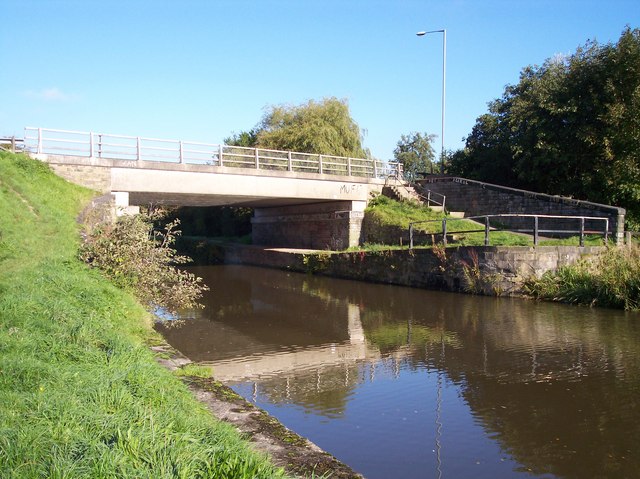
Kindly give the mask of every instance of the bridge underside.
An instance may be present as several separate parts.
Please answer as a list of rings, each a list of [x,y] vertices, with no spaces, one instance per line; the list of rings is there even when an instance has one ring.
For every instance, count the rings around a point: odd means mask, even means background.
[[[90,158],[63,158],[50,156],[41,159],[49,163],[57,174],[71,181],[105,193],[114,193],[116,206],[125,209],[149,204],[180,206],[229,206],[254,208],[252,231],[254,244],[283,247],[321,249],[342,249],[359,244],[365,207],[371,192],[381,190],[384,180],[376,178],[344,177],[293,172],[244,170],[240,168],[216,167],[202,165],[164,164],[160,162],[127,162]]]
[[[207,207],[214,206],[224,206],[258,208],[264,208],[311,204],[319,203],[318,199],[261,197],[249,195],[225,195],[169,193],[161,194],[150,192],[138,192],[134,191],[129,193],[129,203],[132,205],[150,205],[148,204],[179,206]]]

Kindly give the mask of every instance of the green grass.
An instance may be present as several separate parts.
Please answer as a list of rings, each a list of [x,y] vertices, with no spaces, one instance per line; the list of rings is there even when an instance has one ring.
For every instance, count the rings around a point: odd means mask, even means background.
[[[447,216],[443,213],[434,211],[421,205],[409,202],[400,202],[384,196],[379,196],[370,202],[365,212],[370,222],[380,226],[392,226],[408,231],[410,223],[423,222],[414,225],[414,244],[419,246],[425,242],[425,235],[441,235],[434,238],[438,242],[442,241],[442,219]],[[462,246],[483,246],[485,240],[484,225],[467,219],[448,219],[447,224],[448,240],[447,246],[451,247]],[[533,246],[533,235],[503,231],[490,231],[490,246]],[[579,236],[560,239],[542,239],[538,242],[540,246],[579,246]],[[588,246],[605,245],[601,236],[587,236],[584,244]],[[356,250],[375,251],[381,249],[389,249],[390,245],[381,245],[369,244]]]
[[[584,304],[640,311],[640,247],[634,245],[629,247],[611,247],[603,254],[590,261],[582,260],[571,265],[560,268],[556,271],[546,273],[540,278],[533,278],[526,285],[529,294],[542,299],[579,304]]]
[[[147,313],[131,296],[114,287],[99,274],[76,259],[79,239],[75,216],[93,193],[71,185],[52,174],[45,165],[22,156],[0,151],[0,478],[121,478],[193,478],[206,477],[225,478],[282,477],[283,473],[260,456],[251,452],[232,427],[217,421],[193,397],[181,381],[156,363],[145,342],[153,335]]]

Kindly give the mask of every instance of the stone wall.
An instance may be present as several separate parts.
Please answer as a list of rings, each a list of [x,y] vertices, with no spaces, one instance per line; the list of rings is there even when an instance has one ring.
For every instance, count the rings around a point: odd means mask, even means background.
[[[531,192],[455,177],[434,177],[418,181],[423,188],[445,195],[447,210],[452,211],[463,211],[466,217],[480,215],[505,213],[603,217],[609,218],[609,231],[618,242],[623,241],[625,209],[563,197]],[[564,229],[579,230],[580,225],[579,220],[541,220],[539,224],[539,229]],[[533,219],[514,219],[500,218],[501,223],[513,228],[533,229]],[[603,221],[587,221],[585,225],[586,230],[603,231]]]
[[[110,168],[99,166],[91,166],[55,163],[50,163],[50,166],[57,175],[71,182],[91,189],[105,194],[111,190],[111,172]]]
[[[362,222],[364,217],[364,202],[360,205],[352,205],[359,202],[327,202],[325,203],[266,208],[256,208],[252,220],[252,239],[254,244],[269,246],[284,246],[292,248],[325,249],[339,250],[359,245],[361,241]]]
[[[189,245],[184,252],[191,253],[197,262],[206,263],[208,258],[218,262],[263,266],[349,279],[441,290],[489,295],[510,296],[523,294],[524,282],[528,279],[573,263],[583,257],[593,257],[603,251],[604,247],[541,246],[535,247],[467,247],[347,252],[300,251],[241,245],[223,245],[195,239],[182,238]]]

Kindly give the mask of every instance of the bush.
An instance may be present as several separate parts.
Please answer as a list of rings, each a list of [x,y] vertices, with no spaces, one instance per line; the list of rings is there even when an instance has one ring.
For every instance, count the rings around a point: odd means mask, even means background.
[[[115,222],[101,222],[88,226],[85,232],[85,239],[80,251],[80,258],[89,264],[102,270],[107,277],[118,286],[130,291],[144,304],[153,309],[160,307],[172,314],[182,308],[202,307],[198,302],[208,287],[202,283],[202,279],[177,267],[191,261],[189,257],[178,255],[173,247],[176,237],[181,233],[176,229],[180,220],[169,221],[161,230],[154,230],[153,222],[159,218],[160,213],[142,213],[138,215],[121,217]]]

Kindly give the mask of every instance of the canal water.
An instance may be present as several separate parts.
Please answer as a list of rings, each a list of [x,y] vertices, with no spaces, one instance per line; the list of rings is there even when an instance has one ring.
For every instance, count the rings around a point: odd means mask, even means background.
[[[214,376],[300,434],[308,438],[370,479],[409,478],[640,478],[640,318],[638,314],[513,299],[481,297],[342,280],[243,266],[212,266],[191,269],[211,287],[204,310],[184,312],[182,327],[159,328],[171,344],[191,359],[211,366]]]

